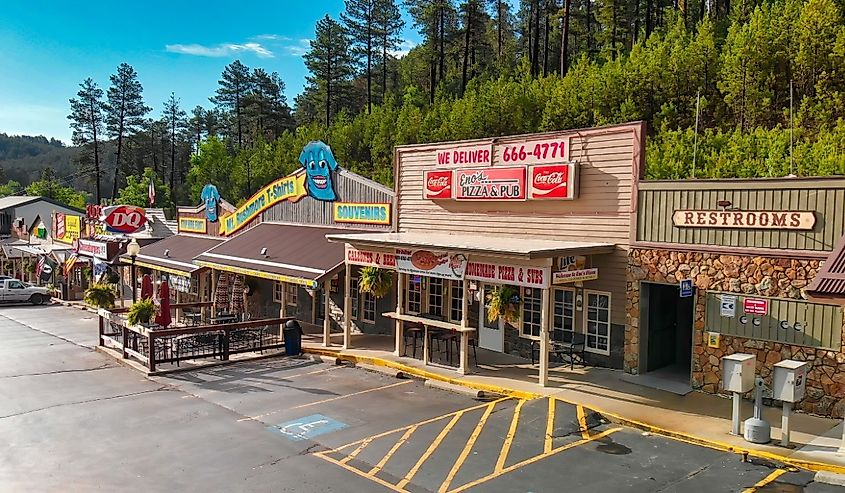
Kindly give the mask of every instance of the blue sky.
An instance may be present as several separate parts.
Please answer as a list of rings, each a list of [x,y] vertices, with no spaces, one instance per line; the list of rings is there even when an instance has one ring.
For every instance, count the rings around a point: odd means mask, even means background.
[[[142,2],[106,1],[73,2],[5,0],[0,11],[0,133],[52,136],[69,143],[71,134],[66,117],[69,112],[68,99],[75,96],[80,82],[90,76],[106,91],[109,83],[108,78],[120,63],[127,62],[138,71],[147,105],[153,107],[153,116],[159,117],[162,104],[173,90],[186,110],[198,105],[208,106],[224,66],[237,58],[251,68],[260,67],[279,73],[287,85],[286,93],[291,104],[304,85],[305,69],[302,59],[317,20],[327,14],[337,18],[343,7],[343,0],[301,1],[250,1],[220,2],[216,0],[197,2],[151,0]],[[419,37],[406,21],[404,51],[418,42]]]

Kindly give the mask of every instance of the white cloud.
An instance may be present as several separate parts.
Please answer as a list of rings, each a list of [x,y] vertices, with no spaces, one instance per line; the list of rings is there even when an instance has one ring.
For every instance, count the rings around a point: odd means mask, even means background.
[[[240,53],[245,53],[250,52],[262,58],[270,58],[274,57],[273,52],[266,48],[262,44],[255,42],[249,42],[241,44],[225,43],[212,46],[208,46],[197,44],[176,44],[166,45],[165,50],[170,52],[197,56],[214,57],[225,57]]]
[[[302,56],[306,54],[310,49],[310,39],[299,39],[296,43],[285,46],[285,50],[288,55],[295,56]]]
[[[286,36],[277,34],[263,34],[252,37],[251,39],[257,40],[278,41],[291,41],[292,39]]]
[[[417,46],[417,42],[410,40],[406,39],[402,41],[397,49],[390,52],[391,55],[397,58],[401,58],[408,54],[410,50]]]

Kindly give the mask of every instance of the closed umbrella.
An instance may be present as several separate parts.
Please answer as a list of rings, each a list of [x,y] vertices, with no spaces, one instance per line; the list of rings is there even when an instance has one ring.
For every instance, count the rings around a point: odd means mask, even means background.
[[[168,282],[161,282],[158,287],[158,297],[159,301],[158,306],[158,311],[155,318],[155,323],[163,327],[167,327],[171,324],[172,320],[170,312],[170,296]]]
[[[153,295],[153,289],[152,280],[149,274],[145,274],[142,278],[142,281],[140,297],[143,301],[144,300],[152,299]]]
[[[244,281],[242,276],[235,276],[233,284],[230,311],[234,314],[241,314],[244,310]]]
[[[215,312],[228,309],[229,305],[229,282],[228,274],[224,273],[221,273],[218,279],[215,294],[215,298],[214,302],[215,306]]]

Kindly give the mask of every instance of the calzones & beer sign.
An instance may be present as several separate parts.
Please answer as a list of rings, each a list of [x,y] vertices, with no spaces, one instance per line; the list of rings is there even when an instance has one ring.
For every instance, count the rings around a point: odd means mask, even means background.
[[[470,169],[454,170],[454,199],[459,200],[478,200],[499,201],[526,200],[526,167],[498,167],[496,168]]]
[[[146,222],[145,210],[139,207],[128,205],[122,205],[112,208],[105,208],[103,221],[105,222],[108,231],[120,233],[132,233],[138,231]]]
[[[677,227],[723,228],[742,229],[768,229],[791,230],[812,230],[816,220],[814,212],[810,211],[749,211],[721,210],[717,211],[709,210],[676,210],[673,215],[673,223]]]
[[[452,170],[447,171],[426,171],[424,174],[424,190],[423,194],[424,198],[429,200],[438,199],[452,199]]]
[[[575,172],[575,166],[569,162],[564,164],[542,165],[530,166],[529,199],[558,199],[569,200],[574,199],[576,195]]]

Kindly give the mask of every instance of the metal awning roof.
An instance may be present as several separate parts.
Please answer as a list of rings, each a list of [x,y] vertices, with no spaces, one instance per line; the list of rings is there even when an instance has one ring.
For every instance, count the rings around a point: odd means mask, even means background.
[[[436,233],[400,233],[327,234],[329,241],[347,243],[359,246],[375,247],[426,248],[491,255],[500,255],[530,259],[545,258],[574,255],[590,255],[611,253],[615,249],[615,245],[610,243],[578,242],[499,236],[469,235],[459,235]]]
[[[845,304],[845,237],[844,235],[825,261],[824,265],[814,279],[806,289],[807,296],[818,299],[838,301]]]
[[[176,234],[145,246],[141,248],[135,260],[136,265],[179,275],[188,275],[202,268],[193,263],[193,259],[198,255],[219,245],[226,239],[222,238],[197,236],[182,234]],[[120,259],[126,263],[131,263],[131,257],[124,253]]]

